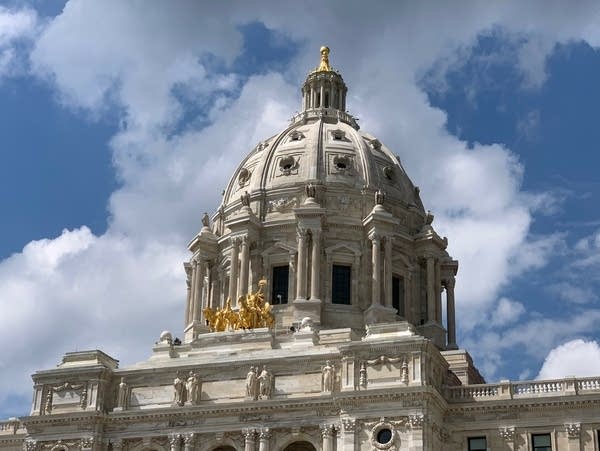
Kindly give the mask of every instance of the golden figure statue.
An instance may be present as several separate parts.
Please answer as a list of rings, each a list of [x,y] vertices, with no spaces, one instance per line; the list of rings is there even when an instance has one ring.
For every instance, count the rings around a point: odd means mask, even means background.
[[[321,57],[320,64],[316,71],[318,72],[325,71],[331,71],[331,68],[329,64],[329,55],[330,49],[326,46],[321,46],[320,51]]]
[[[266,327],[272,328],[275,322],[274,314],[271,311],[272,307],[264,298],[263,288],[266,284],[266,280],[263,279],[258,282],[259,289],[254,293],[250,293],[238,299],[239,311],[232,309],[230,299],[227,299],[225,308],[216,310],[208,307],[203,310],[205,319],[212,332],[220,332],[228,330],[251,329]]]

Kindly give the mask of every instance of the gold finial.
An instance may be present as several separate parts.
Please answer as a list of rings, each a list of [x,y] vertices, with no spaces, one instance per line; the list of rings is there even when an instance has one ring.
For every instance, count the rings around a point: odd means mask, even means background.
[[[331,68],[329,64],[329,54],[330,50],[327,46],[323,46],[320,48],[320,52],[321,58],[319,67],[317,68],[317,72],[324,71],[331,71]]]

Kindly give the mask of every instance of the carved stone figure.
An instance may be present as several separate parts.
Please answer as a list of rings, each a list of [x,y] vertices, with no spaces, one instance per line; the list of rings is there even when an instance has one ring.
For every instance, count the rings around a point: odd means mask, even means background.
[[[254,400],[258,399],[258,380],[255,366],[251,366],[246,378],[246,391],[247,397]]]
[[[367,371],[365,362],[362,362],[360,366],[359,375],[359,383],[360,387],[365,388],[367,387]]]
[[[375,193],[375,201],[376,205],[383,205],[385,198],[385,193],[381,190],[377,190]]]
[[[186,404],[193,405],[198,404],[200,396],[200,381],[198,375],[192,371],[190,371],[189,376],[186,382]]]
[[[334,381],[335,377],[334,368],[329,360],[328,360],[322,370],[322,391],[327,392],[332,392],[334,387]]]
[[[128,407],[128,391],[129,391],[127,383],[125,382],[125,378],[121,378],[121,382],[120,382],[118,390],[117,403],[117,407],[121,409],[127,409]]]
[[[174,398],[173,405],[183,406],[184,402],[184,396],[185,392],[184,391],[185,387],[184,386],[184,382],[179,376],[179,374],[177,374],[173,382],[174,394]]]
[[[240,196],[241,203],[243,206],[248,207],[250,206],[250,195],[247,190]]]
[[[210,220],[209,215],[205,212],[202,218],[202,223],[203,227],[209,228],[210,226]]]
[[[260,399],[271,399],[272,394],[273,376],[264,365],[261,373],[258,377],[259,385],[259,393]]]
[[[305,186],[305,191],[308,198],[313,198],[313,200],[316,196],[316,188],[314,184],[310,183]]]

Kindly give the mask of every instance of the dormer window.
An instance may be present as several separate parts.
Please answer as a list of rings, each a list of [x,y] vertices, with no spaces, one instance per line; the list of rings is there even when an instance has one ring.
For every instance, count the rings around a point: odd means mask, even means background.
[[[293,131],[290,135],[290,141],[299,141],[303,139],[304,137],[304,136],[301,132],[297,131]]]
[[[332,136],[333,140],[337,140],[339,141],[344,140],[344,132],[341,130],[334,130],[330,133],[332,133]]]

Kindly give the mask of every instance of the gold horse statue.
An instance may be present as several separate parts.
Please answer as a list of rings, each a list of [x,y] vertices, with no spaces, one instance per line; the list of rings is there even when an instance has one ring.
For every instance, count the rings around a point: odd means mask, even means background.
[[[258,290],[254,293],[249,293],[239,298],[238,301],[239,310],[234,310],[231,306],[231,298],[227,299],[225,307],[221,309],[214,309],[210,307],[206,307],[203,311],[206,322],[212,332],[217,332],[230,331],[242,329],[246,330],[265,327],[272,328],[276,322],[273,314],[271,305],[265,301],[263,289],[267,281],[263,279],[258,282]]]

